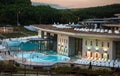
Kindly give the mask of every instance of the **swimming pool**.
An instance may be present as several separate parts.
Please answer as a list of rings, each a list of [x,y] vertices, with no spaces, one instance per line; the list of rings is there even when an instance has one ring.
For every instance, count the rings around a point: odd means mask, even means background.
[[[3,59],[0,55],[0,60],[4,60]]]
[[[46,55],[41,53],[33,52],[35,53],[28,52],[26,53],[21,54],[23,53],[21,53],[17,55],[19,58],[25,58],[29,61],[34,62],[62,62],[70,60],[70,58],[66,56],[58,55]]]
[[[37,41],[38,42],[34,41],[36,42],[32,41],[29,41],[29,39],[25,39],[24,41],[24,39],[16,38],[14,39],[9,39],[4,41],[2,45],[6,47],[7,49],[18,53],[19,52],[24,52],[22,53],[17,54],[18,59],[19,58],[23,58],[29,60],[27,61],[36,62],[61,62],[65,61],[70,60],[70,58],[66,56],[58,55],[57,56],[57,51],[54,50],[54,51],[49,48],[50,49],[47,49],[48,47],[46,43],[48,42],[40,42],[40,43]],[[40,52],[42,53],[37,53]]]
[[[30,42],[28,41],[24,42],[24,40],[16,39],[13,40],[5,41],[1,44],[6,47],[8,48],[6,49],[13,50],[19,50],[26,51],[37,50],[38,48],[38,42]],[[29,47],[29,48],[28,49],[28,47]]]

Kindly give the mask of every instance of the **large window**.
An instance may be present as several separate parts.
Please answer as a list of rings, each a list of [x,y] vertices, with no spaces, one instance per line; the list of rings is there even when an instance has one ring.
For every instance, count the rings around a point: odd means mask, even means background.
[[[110,45],[109,41],[107,44],[107,47],[111,46]]]
[[[117,43],[115,44],[116,46],[116,50],[115,48],[116,52],[116,59],[120,59],[120,41],[114,43]]]
[[[109,57],[110,56],[106,53],[104,53],[103,56],[104,59],[108,59]]]
[[[87,45],[87,39],[85,42],[85,45]]]
[[[92,55],[93,54],[89,51],[88,50],[85,54],[86,57],[91,57]]]
[[[104,46],[104,42],[102,42],[102,48]]]
[[[90,41],[90,45],[92,46],[92,41]]]
[[[96,46],[98,46],[98,41],[96,39]]]

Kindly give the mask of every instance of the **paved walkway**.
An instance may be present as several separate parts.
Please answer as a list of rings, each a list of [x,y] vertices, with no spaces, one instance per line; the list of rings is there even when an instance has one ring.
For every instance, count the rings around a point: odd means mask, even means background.
[[[51,76],[52,75],[43,75],[37,74],[39,75],[35,74],[26,74],[26,76]],[[0,76],[10,76],[10,73],[1,73]],[[24,74],[12,74],[12,76],[25,76]]]
[[[12,56],[3,54],[2,52],[0,55],[0,57],[1,55],[3,59],[6,60],[13,60],[16,59]]]
[[[50,75],[43,75],[31,74],[26,74],[26,76],[52,76]],[[13,76],[24,76],[24,74],[13,74]]]

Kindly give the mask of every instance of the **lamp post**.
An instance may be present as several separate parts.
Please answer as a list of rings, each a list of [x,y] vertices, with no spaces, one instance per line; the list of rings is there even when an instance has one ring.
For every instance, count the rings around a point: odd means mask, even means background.
[[[4,28],[3,30],[5,34],[6,31],[6,27],[4,25],[3,29]]]
[[[38,71],[39,69],[37,67],[37,76],[38,76]],[[37,55],[37,60],[39,58]]]
[[[19,52],[21,52],[21,48],[19,46]],[[22,63],[23,61],[23,52],[22,54]]]
[[[20,26],[19,20],[19,16],[20,12],[21,11],[17,12],[17,26]]]
[[[24,66],[24,76],[26,76],[26,64],[24,64],[26,60],[25,61],[23,54],[23,50],[22,53],[22,63]],[[21,50],[21,48],[19,47],[20,52]]]
[[[30,56],[30,69],[31,67],[31,60],[33,51],[32,53],[31,51]]]

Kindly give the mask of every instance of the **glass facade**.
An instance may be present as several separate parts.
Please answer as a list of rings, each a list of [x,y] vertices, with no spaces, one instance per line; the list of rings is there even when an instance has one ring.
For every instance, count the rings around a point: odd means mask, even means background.
[[[82,45],[82,40],[78,38],[75,38],[75,55],[79,54],[83,54],[81,52],[83,51],[81,49],[83,48],[81,47]]]
[[[120,41],[116,42],[115,41],[116,47],[115,51],[116,49],[116,59],[120,59]]]

